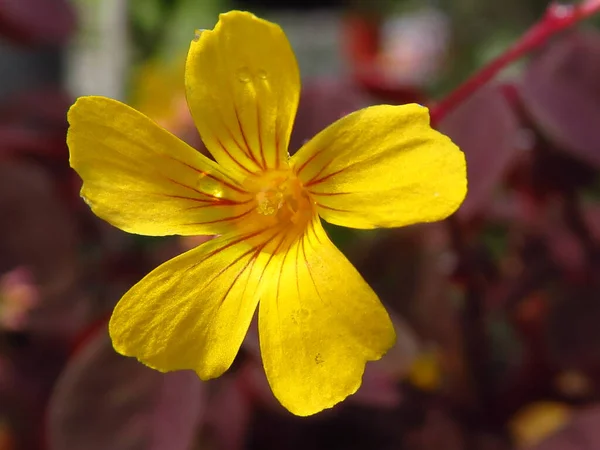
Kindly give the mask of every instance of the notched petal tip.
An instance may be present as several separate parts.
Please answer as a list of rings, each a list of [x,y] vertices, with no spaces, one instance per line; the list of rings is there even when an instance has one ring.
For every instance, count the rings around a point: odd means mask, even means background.
[[[267,170],[287,167],[287,149],[299,98],[300,78],[297,63],[291,47],[282,29],[277,25],[247,12],[232,11],[220,15],[219,20],[212,31],[204,31],[199,38],[192,40],[186,62],[185,80],[188,105],[203,142],[219,164],[243,178]]]
[[[263,278],[269,280],[262,293],[259,309],[259,328],[261,352],[268,381],[277,399],[293,414],[307,416],[332,407],[357,391],[360,386],[366,362],[380,359],[395,343],[395,333],[390,317],[376,295],[349,262],[329,240],[317,218],[302,239],[283,255],[279,255]]]
[[[345,385],[343,388],[339,388],[335,395],[326,398],[322,398],[319,403],[306,403],[302,398],[295,398],[291,399],[283,393],[274,393],[284,407],[294,415],[302,417],[308,417],[333,408],[355,394],[359,390],[363,383],[363,379],[366,367],[368,363],[380,360],[395,344],[395,333],[394,335],[394,342],[387,350],[382,352],[379,356],[364,360],[362,364],[357,364],[354,381]]]

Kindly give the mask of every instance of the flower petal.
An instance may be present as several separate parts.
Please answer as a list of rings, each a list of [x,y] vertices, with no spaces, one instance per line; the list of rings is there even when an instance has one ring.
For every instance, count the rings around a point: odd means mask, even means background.
[[[303,237],[283,254],[278,255],[267,269],[264,279],[269,281],[269,286],[264,286],[259,309],[259,330],[261,351],[267,377],[275,396],[292,413],[303,416],[313,414],[338,403],[359,388],[366,361],[379,359],[395,343],[395,334],[390,318],[375,294],[354,268],[329,240],[317,217]]]
[[[233,11],[221,15],[214,31],[204,31],[191,44],[186,65],[186,88],[188,102],[196,125],[207,148],[220,164],[243,175],[265,169],[287,166],[287,154],[289,139],[299,99],[300,80],[297,62],[287,39],[280,27],[246,12]]]
[[[325,129],[310,141],[292,158],[291,163],[318,206],[318,213],[326,220],[335,224],[357,228],[396,227],[421,222],[428,222],[442,219],[453,213],[463,201],[467,191],[466,168],[464,154],[445,136],[430,128],[427,108],[414,104],[401,106],[382,105],[367,108],[348,115]]]
[[[128,232],[149,235],[168,235],[173,234],[190,235],[223,233],[251,208],[251,197],[225,172],[213,162],[135,110],[117,101],[101,97],[82,97],[69,109],[68,118],[70,125],[67,140],[70,151],[70,163],[83,180],[82,196],[90,205],[95,214],[114,225]]]
[[[117,305],[110,320],[109,329],[115,349],[122,354],[135,357],[146,365],[164,372],[173,370],[192,369],[204,380],[219,376],[228,369],[235,357],[247,331],[258,302],[260,281],[268,256],[260,251],[279,236],[278,231],[265,230],[242,236],[220,236],[165,263],[154,270],[127,292]]]

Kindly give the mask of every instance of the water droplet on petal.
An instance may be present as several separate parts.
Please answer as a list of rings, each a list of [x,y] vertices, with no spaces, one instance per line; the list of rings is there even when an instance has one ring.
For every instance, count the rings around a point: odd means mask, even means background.
[[[252,79],[252,74],[248,68],[246,67],[241,67],[237,72],[237,76],[240,81],[244,83],[249,83]]]
[[[261,69],[262,70],[259,70],[257,74],[258,78],[263,79],[261,80],[266,80],[268,79],[268,75],[266,71]]]
[[[203,29],[196,29],[195,31],[195,35],[193,39],[194,42],[198,42],[202,33],[207,30]]]

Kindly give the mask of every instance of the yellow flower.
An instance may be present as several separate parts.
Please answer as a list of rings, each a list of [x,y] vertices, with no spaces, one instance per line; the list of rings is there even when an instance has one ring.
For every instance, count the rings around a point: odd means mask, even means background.
[[[209,160],[140,113],[119,102],[101,97],[81,97],[69,111],[71,164],[83,180],[82,195],[97,215],[127,232],[149,235],[221,235],[159,266],[123,296],[112,315],[109,330],[116,350],[160,371],[192,369],[204,380],[220,376],[229,368],[240,347],[259,302],[258,317],[261,354],[268,381],[277,399],[295,415],[310,415],[336,404],[357,390],[367,361],[379,359],[395,342],[392,323],[376,295],[329,239],[318,216],[332,223],[357,228],[393,227],[442,219],[456,210],[466,194],[466,171],[463,153],[446,137],[430,128],[428,110],[418,105],[370,107],[348,115],[319,133],[290,158],[287,149],[299,97],[300,79],[296,59],[281,28],[245,12],[234,11],[221,15],[214,30],[200,32],[191,44],[186,65],[185,82],[189,107],[202,139],[217,162]]]
[[[192,125],[192,121],[185,103],[185,90],[183,80],[185,61],[185,55],[170,61],[154,60],[149,60],[139,67],[132,83],[133,91],[130,102],[140,111],[155,121],[161,126],[175,134],[181,133],[188,123]]]

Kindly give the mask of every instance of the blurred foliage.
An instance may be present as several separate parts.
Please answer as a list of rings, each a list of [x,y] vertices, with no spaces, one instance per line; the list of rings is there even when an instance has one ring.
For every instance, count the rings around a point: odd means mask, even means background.
[[[80,182],[68,166],[65,112],[73,99],[53,77],[34,87],[24,69],[21,86],[5,94],[0,105],[0,450],[161,449],[319,449],[502,450],[528,448],[539,450],[590,450],[600,448],[600,281],[600,34],[598,17],[554,39],[476,93],[437,125],[465,151],[468,163],[470,192],[459,212],[445,222],[392,230],[354,231],[326,224],[327,231],[391,310],[399,342],[381,361],[367,365],[362,388],[344,404],[309,419],[292,417],[273,399],[261,367],[255,323],[230,371],[219,380],[205,384],[188,372],[164,375],[114,353],[106,334],[106,320],[119,297],[153,267],[209,238],[147,238],[125,234],[94,217],[78,195]],[[335,27],[339,41],[325,42],[329,57],[344,60],[345,68],[333,76],[305,78],[290,152],[324,127],[353,110],[378,102],[432,104],[517,39],[546,10],[546,0],[331,1],[334,14],[322,12],[323,2],[297,2],[298,11],[283,13],[284,2],[204,0],[129,0],[127,22],[132,53],[127,84],[128,102],[207,155],[186,107],[182,74],[184,58],[195,28],[212,28],[219,12],[235,6],[276,18],[280,15],[298,25],[289,34],[293,46],[312,55],[303,43],[314,41],[315,25]],[[75,11],[63,0],[11,0],[0,3],[0,30],[5,62],[15,55],[37,61],[41,46],[65,50],[74,32]],[[0,72],[3,83],[10,72]]]

